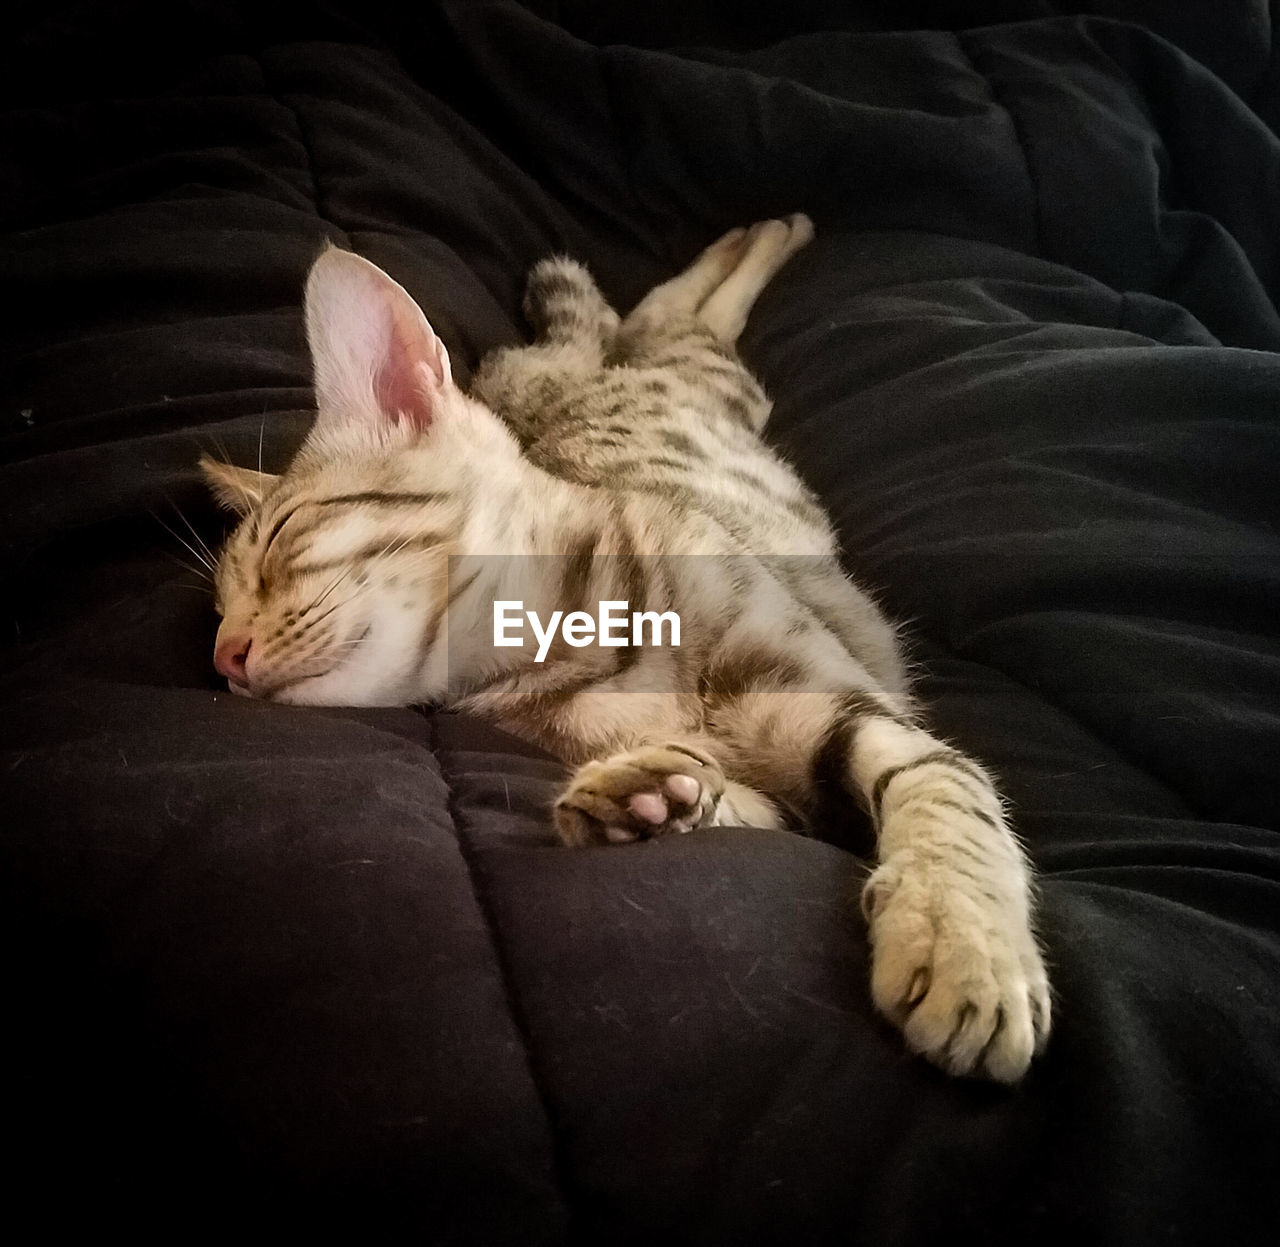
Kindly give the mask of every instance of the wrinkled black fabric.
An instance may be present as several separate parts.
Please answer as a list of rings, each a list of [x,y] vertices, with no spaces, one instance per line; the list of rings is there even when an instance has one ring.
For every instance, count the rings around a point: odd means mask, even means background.
[[[149,1241],[267,1230],[472,1244],[1262,1242],[1277,1224],[1274,1126],[1280,1118],[1280,639],[1280,416],[1280,159],[1267,6],[1109,3],[1082,17],[1050,3],[856,5],[298,4],[22,5],[0,65],[4,617],[0,720],[13,1192],[51,1234],[117,1228]],[[305,269],[327,237],[384,265],[422,302],[464,378],[486,348],[519,339],[522,273],[551,250],[580,255],[623,307],[726,227],[803,207],[819,234],[760,300],[742,347],[777,399],[771,435],[833,510],[854,571],[909,628],[923,697],[938,728],[992,764],[1042,876],[1042,927],[1057,990],[1057,1028],[1047,1053],[1015,1092],[946,1078],[908,1056],[868,1003],[865,932],[849,899],[864,868],[831,825],[814,838],[731,829],[619,849],[567,852],[547,832],[559,764],[481,724],[452,715],[261,706],[225,695],[208,664],[215,618],[175,536],[214,543],[224,529],[193,468],[202,447],[278,469],[304,434],[311,398],[299,303]]]

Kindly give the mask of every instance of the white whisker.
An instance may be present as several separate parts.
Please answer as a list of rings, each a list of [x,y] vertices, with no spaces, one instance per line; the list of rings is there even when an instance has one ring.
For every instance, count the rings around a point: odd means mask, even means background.
[[[216,566],[180,535],[166,524],[153,511],[152,516],[161,526],[205,567],[212,573],[216,573]]]
[[[354,564],[340,572],[322,593],[305,606],[300,613],[306,613],[322,604],[338,585],[350,575],[354,569]]]
[[[202,551],[215,563],[217,557],[214,552],[208,545],[187,518],[176,505],[171,504],[176,515],[185,525]]]
[[[213,583],[212,578],[209,574],[200,568],[166,551],[163,556],[176,566],[181,568],[185,571],[196,575],[211,585]]]

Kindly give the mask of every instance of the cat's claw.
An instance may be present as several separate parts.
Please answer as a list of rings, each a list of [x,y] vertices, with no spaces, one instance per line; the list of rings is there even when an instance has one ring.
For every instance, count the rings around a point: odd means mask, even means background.
[[[645,747],[581,766],[555,807],[555,824],[563,841],[574,846],[596,843],[623,843],[665,835],[682,834],[713,823],[726,783],[720,767],[708,756],[682,745]]]
[[[950,1074],[978,1076],[1009,1084],[1019,1081],[1049,1037],[1051,1004],[1046,970],[1023,909],[1010,899],[998,904],[968,884],[966,877],[938,863],[915,859],[908,850],[883,863],[869,879],[862,896],[872,947],[872,995],[879,1010],[901,1029],[909,1047]]]

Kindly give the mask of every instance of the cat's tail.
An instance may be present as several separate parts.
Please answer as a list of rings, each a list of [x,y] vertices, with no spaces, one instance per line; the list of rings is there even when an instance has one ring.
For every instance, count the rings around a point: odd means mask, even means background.
[[[564,256],[553,256],[539,262],[530,272],[524,300],[524,312],[539,342],[580,350],[596,368],[611,348],[619,325],[619,317],[602,295],[588,270],[579,262]]]

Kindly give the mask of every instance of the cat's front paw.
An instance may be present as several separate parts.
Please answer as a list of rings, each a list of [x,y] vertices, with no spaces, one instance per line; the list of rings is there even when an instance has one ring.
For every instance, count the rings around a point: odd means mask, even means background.
[[[725,778],[718,764],[709,756],[683,745],[647,746],[583,765],[574,775],[565,793],[557,800],[554,813],[557,829],[563,841],[572,846],[600,843],[619,843],[694,830],[711,824],[725,789]]]
[[[902,852],[878,867],[864,887],[863,901],[872,947],[872,995],[877,1008],[902,1030],[909,1047],[951,1074],[982,1076],[1005,1084],[1019,1081],[1047,1040],[1050,1024],[1050,995],[1046,970],[1031,930],[1026,906],[1013,893],[1002,903],[996,893],[978,889],[970,877],[935,861]]]

